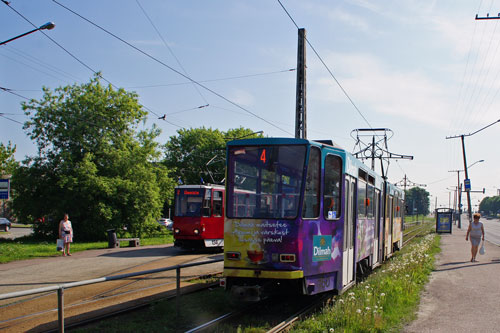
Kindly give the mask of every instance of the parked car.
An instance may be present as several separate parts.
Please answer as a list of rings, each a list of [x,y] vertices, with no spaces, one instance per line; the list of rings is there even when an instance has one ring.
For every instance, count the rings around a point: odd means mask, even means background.
[[[6,218],[0,218],[0,231],[9,231],[11,227],[11,222]]]
[[[157,222],[161,225],[165,226],[167,229],[171,231],[173,227],[173,221],[171,219],[167,218],[160,218]]]

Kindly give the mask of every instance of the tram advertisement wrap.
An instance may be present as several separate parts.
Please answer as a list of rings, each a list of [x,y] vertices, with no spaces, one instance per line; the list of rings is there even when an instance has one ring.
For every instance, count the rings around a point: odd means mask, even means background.
[[[247,266],[251,267],[255,265],[268,264],[273,262],[272,254],[283,252],[279,250],[291,245],[284,239],[291,234],[291,227],[287,222],[281,221],[256,220],[248,219],[243,220],[239,219],[227,220],[225,226],[225,245],[233,251],[237,251],[241,253],[243,259],[241,262],[242,266]],[[266,266],[275,266],[271,264]]]

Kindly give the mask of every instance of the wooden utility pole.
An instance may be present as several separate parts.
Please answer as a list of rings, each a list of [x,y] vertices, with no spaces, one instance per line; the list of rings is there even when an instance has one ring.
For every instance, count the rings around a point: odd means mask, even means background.
[[[300,138],[307,139],[306,114],[306,33],[305,29],[301,28],[302,29],[298,29],[298,41],[297,64],[297,76],[296,99],[296,111],[295,134],[295,138]]]

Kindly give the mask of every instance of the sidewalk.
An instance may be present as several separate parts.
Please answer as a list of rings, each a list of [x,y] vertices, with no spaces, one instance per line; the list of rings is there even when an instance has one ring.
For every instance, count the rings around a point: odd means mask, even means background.
[[[477,256],[478,262],[470,263],[470,242],[465,241],[467,222],[461,230],[454,226],[451,234],[441,234],[441,247],[442,251],[437,257],[436,266],[422,296],[417,319],[402,330],[406,332],[500,332],[500,318],[498,314],[500,305],[500,247],[486,241],[485,246],[486,254]]]

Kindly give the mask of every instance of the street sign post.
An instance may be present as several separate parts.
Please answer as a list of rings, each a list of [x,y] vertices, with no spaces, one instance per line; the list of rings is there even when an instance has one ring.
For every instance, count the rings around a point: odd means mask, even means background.
[[[465,191],[470,191],[471,189],[470,179],[465,179],[464,181]]]
[[[4,199],[8,200],[9,199],[10,187],[10,180],[8,179],[0,179],[0,199]]]

